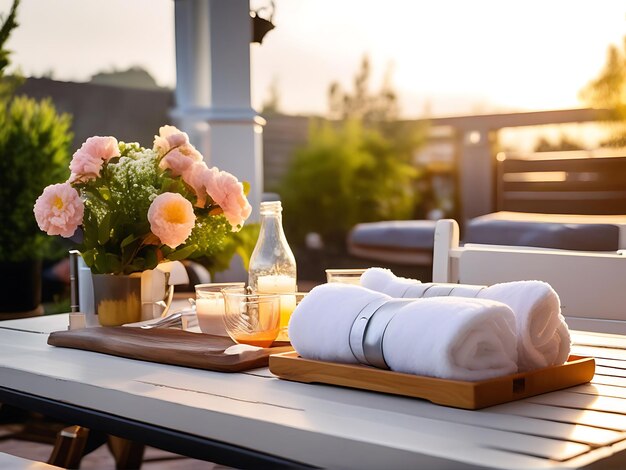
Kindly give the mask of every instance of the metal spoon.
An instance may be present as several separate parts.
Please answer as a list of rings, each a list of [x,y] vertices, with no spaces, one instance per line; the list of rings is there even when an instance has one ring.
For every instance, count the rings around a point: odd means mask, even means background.
[[[167,316],[162,318],[155,322],[147,325],[139,326],[143,329],[162,328],[173,326],[182,326],[182,320],[183,312],[181,311]]]

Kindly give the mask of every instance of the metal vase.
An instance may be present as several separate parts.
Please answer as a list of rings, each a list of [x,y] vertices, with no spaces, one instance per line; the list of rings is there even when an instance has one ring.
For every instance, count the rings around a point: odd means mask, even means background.
[[[118,326],[126,323],[137,322],[141,320],[142,307],[141,296],[141,276],[139,272],[131,275],[93,274],[94,301],[95,312],[101,326]]]

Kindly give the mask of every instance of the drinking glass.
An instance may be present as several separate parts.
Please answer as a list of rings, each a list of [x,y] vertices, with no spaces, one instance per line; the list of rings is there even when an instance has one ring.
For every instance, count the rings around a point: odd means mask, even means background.
[[[227,288],[222,290],[225,306],[224,324],[227,334],[236,342],[261,347],[269,347],[276,339],[280,330],[280,294],[268,294],[250,293],[246,288]]]
[[[220,336],[228,336],[224,323],[225,305],[222,289],[229,288],[244,288],[245,282],[233,282],[231,283],[217,283],[199,284],[195,285],[196,299],[196,313],[199,327],[203,333]]]
[[[367,270],[365,269],[326,269],[327,282],[330,283],[336,282],[337,283],[342,283],[360,285],[360,278],[362,274]]]

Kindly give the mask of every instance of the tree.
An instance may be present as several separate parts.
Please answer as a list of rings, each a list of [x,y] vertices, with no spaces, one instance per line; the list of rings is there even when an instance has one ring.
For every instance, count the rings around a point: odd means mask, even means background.
[[[552,142],[545,137],[541,137],[536,143],[534,149],[535,152],[569,151],[578,150],[584,150],[584,146],[565,135],[561,135],[560,140],[556,142]]]
[[[615,147],[626,146],[626,37],[624,37],[622,47],[610,45],[607,51],[607,56],[605,64],[597,77],[589,82],[580,92],[581,99],[590,106],[610,109],[612,119],[610,123],[612,130],[610,139],[604,145]]]
[[[19,97],[13,96],[17,80],[12,76],[5,76],[6,67],[10,64],[10,52],[4,48],[11,32],[17,25],[16,16],[19,0],[15,0],[9,14],[0,27],[0,221],[0,261],[14,262],[39,258],[48,251],[52,238],[45,236],[37,226],[33,213],[33,204],[46,185],[63,181],[69,162],[69,148],[72,138],[70,129],[71,117],[65,114],[59,114],[50,100],[37,101],[24,96]]]
[[[369,57],[364,56],[353,81],[353,91],[344,91],[338,82],[331,83],[328,93],[329,109],[328,117],[333,120],[359,120],[366,128],[376,130],[385,138],[390,140],[394,150],[394,157],[406,163],[412,163],[413,152],[425,142],[425,125],[419,125],[414,122],[404,122],[399,120],[400,110],[397,96],[392,83],[392,71],[390,67],[386,72],[381,89],[376,92],[371,92],[371,69]]]
[[[358,119],[368,126],[377,126],[383,123],[397,121],[399,113],[399,108],[396,95],[391,83],[391,69],[387,70],[383,84],[379,92],[375,93],[370,93],[370,86],[371,68],[369,58],[365,55],[362,60],[360,69],[355,76],[353,93],[343,91],[338,81],[330,84],[329,91],[329,118],[334,119]]]
[[[374,130],[365,128],[359,120],[351,119],[339,126],[329,122],[313,122],[310,131],[309,144],[298,150],[282,183],[280,191],[285,213],[284,222],[290,240],[300,245],[308,232],[315,232],[321,235],[326,245],[342,249],[348,232],[356,223],[390,219],[405,219],[412,216],[416,202],[415,179],[418,173],[414,167],[399,160],[391,142]]]
[[[158,89],[160,88],[156,81],[149,72],[140,66],[134,66],[124,70],[102,71],[97,73],[91,77],[90,82],[96,84],[121,87],[143,89]]]
[[[0,14],[0,21],[2,24],[0,28],[0,101],[5,101],[9,99],[17,85],[21,82],[21,78],[17,75],[7,76],[5,72],[10,62],[10,55],[11,51],[5,48],[6,42],[9,38],[11,31],[18,26],[16,18],[18,8],[20,0],[15,0],[12,5],[11,9],[6,19]]]
[[[423,129],[412,123],[397,122],[399,111],[396,94],[392,87],[389,72],[381,91],[372,93],[370,89],[370,62],[365,56],[354,79],[354,91],[345,91],[335,82],[329,88],[329,121],[313,122],[310,130],[308,144],[297,151],[280,188],[285,213],[284,224],[290,241],[301,244],[308,232],[319,233],[327,246],[343,249],[348,231],[357,223],[393,219],[406,219],[412,217],[421,198],[417,183],[422,172],[413,164],[413,152],[424,139]]]

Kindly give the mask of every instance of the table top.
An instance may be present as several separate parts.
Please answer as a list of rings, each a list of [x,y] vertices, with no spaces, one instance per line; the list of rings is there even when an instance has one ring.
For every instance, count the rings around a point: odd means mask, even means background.
[[[46,344],[48,333],[67,328],[67,314],[0,322],[0,388],[21,392],[56,402],[105,413],[266,454],[273,455],[304,465],[338,468],[516,468],[577,468],[626,462],[626,354],[626,336],[573,332],[574,354],[596,356],[596,375],[591,383],[477,411],[470,411],[435,405],[421,400],[323,385],[311,385],[279,380],[266,369],[230,374],[143,362],[85,351],[51,347]]]

